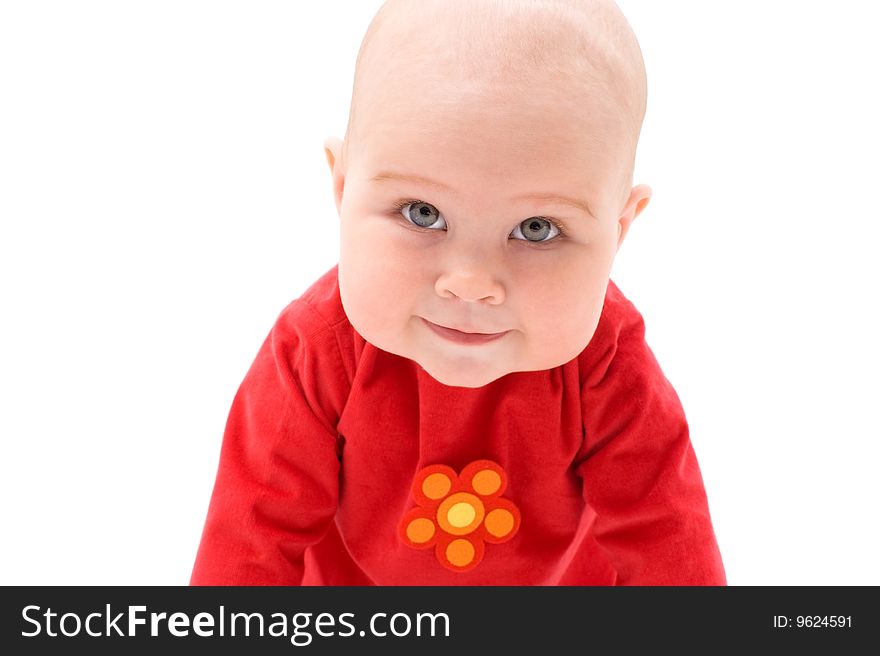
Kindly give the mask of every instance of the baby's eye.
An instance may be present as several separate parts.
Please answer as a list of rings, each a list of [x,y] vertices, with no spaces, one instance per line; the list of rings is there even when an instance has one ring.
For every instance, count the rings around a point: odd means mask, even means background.
[[[549,241],[561,234],[559,228],[553,223],[542,217],[533,217],[520,222],[511,234],[518,239],[521,237],[527,241],[536,242],[544,242]]]
[[[442,218],[437,209],[428,203],[420,202],[409,202],[400,206],[401,214],[408,220],[420,227],[434,229],[441,229],[445,228],[445,219]],[[438,219],[442,225],[437,226]]]

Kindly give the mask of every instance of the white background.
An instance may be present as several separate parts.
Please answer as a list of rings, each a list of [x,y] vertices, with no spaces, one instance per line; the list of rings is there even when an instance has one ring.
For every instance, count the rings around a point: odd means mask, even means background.
[[[0,6],[0,481],[0,584],[187,584],[213,483],[223,428],[234,393],[279,311],[338,260],[338,222],[322,146],[325,136],[344,134],[356,52],[380,0],[301,2],[3,2]],[[878,9],[870,2],[621,0],[642,45],[649,77],[649,98],[635,181],[652,185],[655,197],[630,231],[611,276],[645,316],[648,341],[685,406],[730,584],[880,584],[878,377],[878,222]]]

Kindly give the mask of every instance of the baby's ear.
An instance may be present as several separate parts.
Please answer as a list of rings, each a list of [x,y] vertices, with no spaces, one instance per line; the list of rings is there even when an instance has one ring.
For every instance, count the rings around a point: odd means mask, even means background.
[[[652,191],[650,187],[646,185],[639,185],[633,188],[623,210],[618,222],[618,240],[617,249],[619,250],[633,221],[645,208],[648,204],[652,196]]]
[[[342,140],[336,137],[328,137],[324,143],[325,155],[332,175],[334,168],[335,161],[341,156]]]
[[[329,137],[324,141],[325,156],[329,166],[332,178],[334,197],[338,213],[341,213],[342,196],[344,187],[344,175],[341,164],[343,141],[336,137]]]

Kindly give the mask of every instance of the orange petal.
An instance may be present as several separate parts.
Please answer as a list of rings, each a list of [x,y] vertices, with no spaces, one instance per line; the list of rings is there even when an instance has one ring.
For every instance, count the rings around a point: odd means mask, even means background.
[[[435,464],[424,468],[417,472],[413,480],[412,494],[416,502],[425,507],[435,507],[436,503],[460,486],[457,473],[448,465]]]
[[[497,544],[508,541],[517,533],[521,520],[520,512],[514,503],[507,499],[501,498],[496,498],[487,503],[486,514],[483,529],[480,533],[487,542]]]
[[[507,485],[507,477],[502,467],[496,462],[487,459],[483,459],[472,462],[463,469],[460,476],[463,485],[469,487],[482,496],[487,497],[501,496]]]
[[[473,539],[469,537],[455,537],[449,536],[437,542],[436,555],[440,563],[452,571],[463,572],[473,569],[482,561],[484,551],[483,541],[479,538]]]

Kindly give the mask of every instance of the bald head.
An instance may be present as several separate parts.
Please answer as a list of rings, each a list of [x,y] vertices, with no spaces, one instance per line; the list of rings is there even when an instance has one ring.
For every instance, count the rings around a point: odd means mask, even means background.
[[[423,119],[466,113],[477,116],[489,104],[531,104],[536,114],[549,105],[570,115],[575,125],[590,125],[596,147],[615,147],[621,154],[621,171],[628,171],[628,188],[646,104],[646,78],[640,48],[627,20],[611,0],[388,0],[374,17],[363,40],[357,60],[349,120],[343,148],[343,166],[356,154],[365,133],[373,131],[383,117],[396,116],[395,122],[411,110],[414,94],[431,98],[419,115]]]

